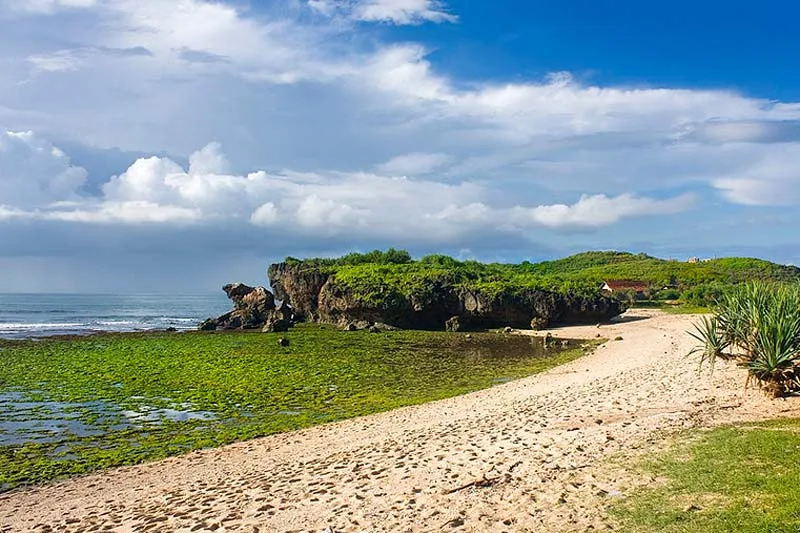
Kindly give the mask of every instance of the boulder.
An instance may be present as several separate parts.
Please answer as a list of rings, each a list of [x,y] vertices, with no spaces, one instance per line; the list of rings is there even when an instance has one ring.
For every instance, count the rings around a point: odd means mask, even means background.
[[[290,306],[284,302],[282,302],[273,310],[267,312],[265,323],[262,329],[263,332],[287,332],[292,325],[293,312]]]
[[[454,316],[450,318],[445,322],[445,331],[452,332],[459,332],[462,328],[460,321],[460,316]]]
[[[253,287],[240,283],[224,285],[223,290],[233,303],[234,309],[214,319],[208,319],[198,326],[200,330],[209,331],[219,329],[229,330],[262,329],[262,331],[277,332],[287,331],[292,324],[293,312],[288,303],[284,302],[276,306],[274,294],[264,287]]]
[[[216,319],[209,318],[201,322],[198,326],[198,330],[203,331],[215,331],[217,328],[217,323]]]

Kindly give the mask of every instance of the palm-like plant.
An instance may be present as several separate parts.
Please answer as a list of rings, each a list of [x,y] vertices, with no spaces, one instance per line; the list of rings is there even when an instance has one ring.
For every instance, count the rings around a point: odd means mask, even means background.
[[[731,356],[724,351],[736,347],[741,365],[749,370],[748,383],[753,380],[774,395],[779,396],[800,390],[800,286],[794,285],[767,283],[750,283],[736,288],[724,296],[715,308],[712,318],[704,317],[690,334],[702,344],[690,353],[701,352],[701,364],[707,361],[713,365],[717,357]]]
[[[729,354],[725,354],[725,350],[730,346],[730,341],[726,338],[719,326],[720,322],[717,317],[702,317],[701,322],[694,325],[696,331],[688,333],[701,343],[691,351],[689,355],[700,352],[701,356],[700,365],[702,366],[706,361],[713,367],[718,357],[727,358]]]

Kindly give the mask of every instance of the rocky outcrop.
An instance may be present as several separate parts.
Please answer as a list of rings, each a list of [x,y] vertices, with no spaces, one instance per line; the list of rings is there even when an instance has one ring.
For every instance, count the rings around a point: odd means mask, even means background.
[[[304,319],[315,322],[318,318],[319,294],[329,279],[329,275],[317,269],[310,269],[301,264],[294,265],[286,263],[270,264],[267,274],[276,298],[280,301],[290,303],[296,316],[300,319]]]
[[[449,330],[453,331],[491,328],[508,326],[519,329],[542,328],[557,324],[595,323],[605,321],[625,311],[625,306],[620,301],[602,295],[586,296],[537,290],[518,290],[511,293],[492,294],[440,284],[425,288],[425,296],[404,296],[386,289],[376,288],[378,294],[366,297],[336,282],[335,276],[300,264],[296,265],[283,263],[269,266],[270,282],[278,298],[291,304],[296,313],[311,321],[330,323],[349,329],[362,329],[351,326],[380,323],[405,329]]]
[[[276,306],[274,294],[264,287],[251,287],[241,283],[224,285],[223,289],[234,305],[234,309],[216,318],[209,318],[198,326],[199,330],[210,331],[219,329],[228,330],[261,329],[272,332],[287,331],[292,322],[292,310],[286,301]]]

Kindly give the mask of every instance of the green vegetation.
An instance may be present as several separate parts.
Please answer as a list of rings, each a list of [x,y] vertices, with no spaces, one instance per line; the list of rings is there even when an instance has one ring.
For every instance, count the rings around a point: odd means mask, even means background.
[[[0,490],[111,466],[135,463],[197,449],[452,396],[531,374],[568,362],[584,353],[580,348],[544,353],[539,340],[496,333],[450,334],[434,332],[400,331],[377,334],[341,331],[304,323],[283,336],[290,340],[288,348],[278,345],[281,335],[245,332],[203,333],[102,334],[83,338],[58,338],[36,341],[0,341],[3,368],[0,374]]]
[[[800,420],[783,420],[746,426],[720,428],[693,435],[685,435],[669,451],[654,458],[649,458],[641,466],[652,475],[668,479],[663,486],[636,492],[612,507],[612,515],[621,520],[620,530],[633,533],[726,532],[749,533],[795,533],[800,530],[800,470],[797,465],[797,458],[800,453]]]
[[[695,326],[696,332],[691,334],[701,343],[695,350],[703,353],[703,360],[713,364],[717,357],[735,359],[748,370],[749,378],[776,397],[800,390],[800,284],[754,282],[737,286],[723,294],[714,308],[712,317],[704,319]]]
[[[492,295],[514,294],[528,289],[539,289],[585,295],[597,294],[603,281],[632,280],[643,282],[649,287],[646,295],[617,294],[622,298],[633,300],[644,297],[660,302],[677,300],[697,308],[705,307],[714,303],[730,285],[753,280],[786,281],[800,281],[800,269],[751,258],[723,258],[691,263],[660,259],[646,255],[621,252],[586,252],[558,260],[535,263],[525,261],[520,264],[485,264],[474,261],[459,261],[443,255],[430,255],[414,261],[407,252],[390,249],[385,252],[376,250],[365,254],[354,253],[335,259],[303,259],[287,258],[285,262],[301,268],[318,269],[333,275],[340,286],[351,290],[359,297],[372,303],[390,302],[395,297],[411,297],[423,301],[439,286],[453,286],[482,291]]]

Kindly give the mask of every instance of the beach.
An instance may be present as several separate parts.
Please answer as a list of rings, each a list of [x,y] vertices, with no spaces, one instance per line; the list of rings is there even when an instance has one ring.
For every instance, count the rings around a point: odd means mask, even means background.
[[[686,356],[696,342],[687,333],[696,317],[636,309],[614,324],[549,329],[557,337],[610,339],[591,354],[541,374],[458,397],[183,455],[134,467],[120,468],[61,482],[0,495],[0,531],[248,531],[573,531],[604,530],[615,526],[604,514],[605,503],[653,480],[639,479],[619,466],[623,460],[662,445],[666,437],[678,430],[734,422],[800,415],[800,399],[771,400],[758,390],[745,388],[746,371],[719,361],[712,375],[708,367],[698,372],[699,355]],[[546,332],[519,331],[543,336]]]

